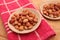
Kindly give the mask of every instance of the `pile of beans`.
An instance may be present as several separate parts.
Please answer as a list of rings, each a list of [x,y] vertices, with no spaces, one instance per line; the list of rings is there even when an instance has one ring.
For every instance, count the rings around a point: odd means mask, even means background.
[[[53,4],[55,3],[51,3],[47,5],[44,5],[43,8],[43,14],[45,14],[47,16],[54,18],[56,18],[60,16],[60,3]]]
[[[15,14],[12,16],[10,21],[9,22],[12,26],[13,24],[13,28],[14,27],[18,30],[23,31],[24,30],[28,30],[32,29],[34,25],[38,22],[38,19],[35,14],[34,14],[28,10],[23,10],[22,13],[16,14]]]

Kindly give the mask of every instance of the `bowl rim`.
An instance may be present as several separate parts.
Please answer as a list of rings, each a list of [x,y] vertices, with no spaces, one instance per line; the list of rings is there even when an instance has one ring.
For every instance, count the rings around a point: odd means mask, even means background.
[[[39,26],[41,24],[42,16],[38,10],[30,8],[20,8],[18,9],[10,15],[16,14],[14,13],[16,12],[23,9],[24,10],[25,9],[29,9],[35,11],[39,14],[40,18],[40,21],[39,21],[37,26],[34,30],[32,27],[33,30],[26,32],[18,31],[20,32],[18,32],[12,28],[10,27],[12,26],[9,26],[9,20],[11,19],[8,19],[8,24],[9,28],[14,32],[21,34],[24,34],[32,32],[36,30]],[[11,17],[12,16],[8,17],[11,18]]]

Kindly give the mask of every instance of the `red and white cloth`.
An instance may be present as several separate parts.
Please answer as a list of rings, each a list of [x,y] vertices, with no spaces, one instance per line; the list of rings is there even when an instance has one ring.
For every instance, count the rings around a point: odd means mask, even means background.
[[[11,13],[15,11],[16,9],[21,7],[26,8],[26,7],[29,8],[36,8],[31,4],[33,3],[29,2],[29,0],[0,0],[0,15],[4,24],[4,26],[6,30],[8,38],[8,40],[48,40],[48,38],[55,35],[55,33],[48,23],[44,20],[46,19],[42,19],[42,21],[38,29],[33,32],[28,34],[25,34],[21,35],[23,34],[18,34],[11,31],[8,26],[7,22],[9,17]]]

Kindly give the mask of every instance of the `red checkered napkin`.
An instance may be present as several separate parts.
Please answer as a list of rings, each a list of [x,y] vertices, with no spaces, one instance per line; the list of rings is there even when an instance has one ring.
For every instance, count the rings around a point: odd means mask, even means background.
[[[36,31],[33,32],[28,34],[25,34],[21,35],[23,34],[18,34],[11,31],[8,26],[7,22],[9,17],[12,12],[13,12],[18,8],[22,7],[27,8],[25,7],[30,8],[36,8],[31,4],[33,3],[31,3],[27,0],[0,0],[0,15],[4,24],[4,26],[6,30],[8,38],[8,40],[45,40],[49,38],[50,37],[55,35],[55,33],[51,28],[49,24],[48,26],[48,24],[43,18],[42,21],[39,27]]]

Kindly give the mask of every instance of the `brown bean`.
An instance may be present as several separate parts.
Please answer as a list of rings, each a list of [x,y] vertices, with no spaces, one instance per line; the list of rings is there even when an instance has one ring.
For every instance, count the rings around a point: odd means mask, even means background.
[[[53,16],[54,18],[58,17],[58,12],[53,12]]]
[[[38,22],[38,19],[36,18],[34,18],[34,22]]]
[[[28,19],[24,19],[23,22],[24,23],[28,22]]]
[[[24,16],[28,14],[26,13],[22,13],[23,14],[20,14]]]
[[[19,14],[14,14],[15,17],[19,16]]]
[[[33,21],[28,21],[32,24],[35,22]]]
[[[18,25],[13,26],[17,29],[19,28]]]
[[[52,9],[49,9],[48,12],[49,13],[51,14],[52,13]]]
[[[44,9],[48,9],[49,7],[48,6],[50,5],[44,5],[43,7]]]
[[[14,26],[17,24],[13,23],[11,24]]]
[[[60,13],[59,12],[58,17],[60,17]]]
[[[60,9],[56,6],[54,6],[54,9],[57,11]]]
[[[29,28],[26,26],[24,26],[24,29],[27,30]]]
[[[20,17],[19,22],[22,22],[22,19]]]
[[[29,18],[29,15],[26,15],[27,18]]]
[[[25,19],[26,17],[25,16],[21,16],[21,19]]]
[[[57,10],[53,9],[51,10],[54,12]]]
[[[22,23],[23,26],[27,25],[25,24],[27,23]]]
[[[35,17],[36,15],[32,13],[30,13],[29,16],[31,17]]]
[[[12,16],[11,19],[15,19],[15,16]]]
[[[58,16],[55,15],[52,17],[56,18]]]
[[[8,22],[11,24],[15,22],[15,19],[12,19]]]
[[[17,16],[16,19],[19,20],[20,18],[21,17]]]
[[[15,25],[18,24],[18,21],[15,21],[14,23]]]
[[[53,3],[49,4],[50,9],[53,9],[55,5],[56,4],[51,4]]]
[[[26,26],[30,26],[31,25],[29,21],[28,23],[27,21]]]
[[[27,10],[23,10],[22,15],[28,15],[29,11]]]
[[[22,23],[18,23],[18,26],[22,25],[20,24]]]
[[[35,24],[37,23],[33,23],[33,27]]]
[[[20,26],[18,29],[21,31],[25,30],[24,29],[24,26]]]
[[[23,10],[23,13],[26,13],[26,15],[31,11],[27,10]]]
[[[59,13],[60,15],[59,11],[56,11],[56,16],[59,17]]]
[[[31,21],[33,20],[33,17],[30,17],[28,18],[30,22]]]
[[[28,28],[28,29],[32,29],[33,27],[31,24]]]
[[[56,6],[60,8],[60,3],[57,3]]]
[[[45,15],[49,15],[47,11],[43,11],[43,12]]]
[[[51,14],[48,16],[53,18],[53,15]]]

